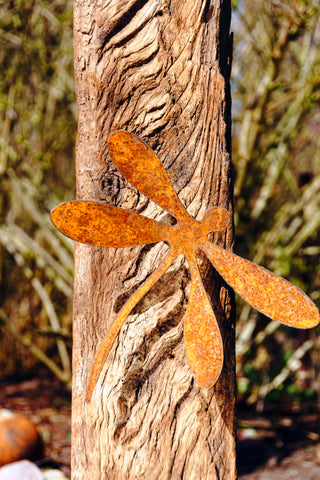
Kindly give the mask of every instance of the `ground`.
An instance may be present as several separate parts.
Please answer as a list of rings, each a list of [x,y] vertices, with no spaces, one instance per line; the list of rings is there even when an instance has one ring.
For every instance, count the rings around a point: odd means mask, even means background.
[[[0,408],[4,408],[16,413],[22,414],[33,420],[44,442],[44,452],[39,461],[34,462],[41,468],[57,468],[61,470],[70,478],[71,431],[71,393],[64,385],[55,380],[47,379],[34,378],[26,380],[9,380],[0,382]]]
[[[320,406],[310,405],[289,407],[286,412],[267,409],[262,416],[253,410],[248,410],[239,406],[238,419],[238,460],[239,480],[320,480]],[[70,431],[71,397],[70,391],[56,380],[33,378],[26,380],[8,380],[0,382],[1,402],[0,407],[8,409],[14,412],[26,415],[34,421],[43,439],[45,446],[44,455],[36,462],[41,468],[45,467],[60,468],[70,479]]]
[[[276,411],[275,404],[262,415],[253,410],[248,411],[240,407],[238,417],[238,464],[239,480],[320,480],[320,412],[319,405],[299,405],[288,405],[285,410],[282,406],[282,411]]]

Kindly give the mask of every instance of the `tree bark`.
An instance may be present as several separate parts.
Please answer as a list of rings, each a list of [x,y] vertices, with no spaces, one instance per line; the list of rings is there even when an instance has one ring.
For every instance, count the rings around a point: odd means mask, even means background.
[[[185,259],[180,257],[138,305],[125,323],[109,355],[89,403],[85,402],[89,373],[100,343],[122,305],[159,264],[169,247],[162,243],[143,247],[110,249],[76,244],[75,256],[72,445],[72,478],[96,480],[235,479],[235,411],[234,305],[232,292],[203,257],[199,257],[200,269],[223,335],[225,354],[224,370],[216,386],[202,391],[195,383],[187,362],[183,338],[183,318],[190,289],[190,274]],[[166,168],[175,190],[191,215],[201,220],[207,207],[220,205],[232,212],[232,191],[230,149],[230,109],[229,84],[231,41],[229,36],[230,0],[126,0],[75,0],[74,9],[75,76],[79,118],[77,148],[77,198],[103,202],[136,212],[170,224],[172,217],[140,193],[122,177],[108,156],[107,139],[116,130],[123,129],[137,134],[154,149]],[[214,235],[213,241],[228,249],[232,249],[233,229],[231,225],[227,230]]]

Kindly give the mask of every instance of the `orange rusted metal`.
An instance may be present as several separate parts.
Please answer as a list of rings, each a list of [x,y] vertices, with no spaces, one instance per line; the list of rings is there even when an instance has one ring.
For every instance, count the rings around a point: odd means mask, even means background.
[[[111,136],[108,143],[111,157],[118,169],[130,183],[176,218],[177,223],[172,226],[162,224],[156,221],[122,209],[93,202],[77,201],[64,203],[55,208],[50,216],[56,227],[68,237],[84,243],[106,247],[125,247],[164,241],[170,243],[170,251],[160,266],[140,287],[125,304],[107,333],[98,351],[92,369],[87,392],[87,401],[89,401],[107,355],[124,321],[135,306],[169,267],[179,254],[184,254],[188,261],[191,274],[191,291],[188,305],[184,320],[184,337],[188,361],[196,381],[201,388],[209,388],[217,382],[223,366],[223,346],[218,324],[203,285],[197,265],[196,256],[198,250],[202,250],[227,283],[250,304],[265,315],[284,324],[300,328],[311,328],[319,323],[319,313],[315,305],[301,290],[282,278],[257,265],[211,243],[207,237],[210,232],[225,230],[230,220],[230,213],[222,207],[213,207],[206,212],[201,223],[190,216],[175,193],[165,169],[151,148],[139,138],[127,132],[118,131]]]

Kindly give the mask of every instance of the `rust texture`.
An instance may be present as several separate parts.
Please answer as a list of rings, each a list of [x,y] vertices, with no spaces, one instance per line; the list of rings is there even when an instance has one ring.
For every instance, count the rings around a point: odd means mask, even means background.
[[[74,240],[92,245],[107,247],[127,247],[164,241],[170,244],[170,251],[160,266],[140,287],[130,298],[119,313],[115,321],[107,333],[99,349],[93,365],[87,392],[87,401],[89,401],[107,355],[124,321],[138,302],[150,289],[169,267],[179,254],[184,254],[188,261],[191,274],[191,291],[188,305],[184,320],[184,337],[188,362],[198,384],[202,388],[210,388],[218,381],[223,365],[223,346],[218,324],[201,279],[196,260],[197,251],[202,250],[226,282],[244,299],[263,314],[284,324],[299,328],[311,328],[319,323],[319,313],[316,307],[306,294],[286,280],[257,265],[211,243],[207,237],[210,232],[225,230],[230,220],[230,213],[222,207],[213,207],[206,212],[201,223],[190,216],[175,193],[165,169],[151,148],[144,142],[133,134],[118,130],[109,139],[109,152],[114,163],[123,176],[140,191],[176,218],[177,222],[174,226],[166,225],[137,214],[122,209],[93,202],[80,201],[66,202],[56,207],[51,214],[52,221],[61,232]]]

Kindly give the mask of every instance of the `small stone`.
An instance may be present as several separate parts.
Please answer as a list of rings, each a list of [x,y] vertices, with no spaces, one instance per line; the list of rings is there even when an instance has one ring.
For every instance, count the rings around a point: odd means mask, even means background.
[[[27,460],[23,460],[21,461],[15,462],[0,468],[0,480],[45,480],[40,470],[36,465],[31,462]]]
[[[42,472],[43,478],[45,480],[68,480],[64,473],[59,470],[55,469],[50,469],[52,470],[47,470]]]

